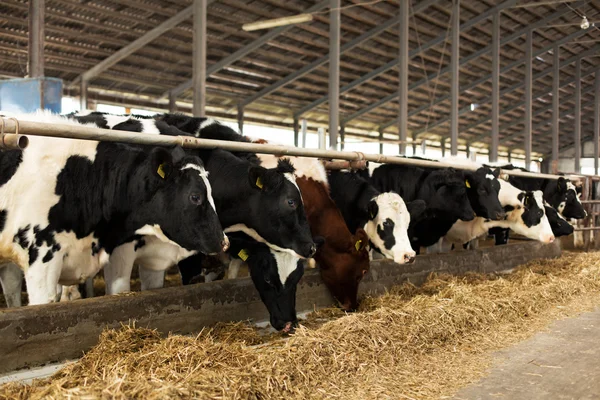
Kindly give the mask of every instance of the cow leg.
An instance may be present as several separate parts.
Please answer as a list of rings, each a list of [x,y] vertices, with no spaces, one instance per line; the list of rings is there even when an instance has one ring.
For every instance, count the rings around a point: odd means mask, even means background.
[[[236,258],[232,258],[230,262],[227,274],[227,279],[236,279],[239,273],[239,270],[243,262],[242,260]]]
[[[141,290],[146,290],[162,288],[164,285],[165,274],[165,270],[157,271],[145,268],[140,265],[139,268],[139,274],[141,282]]]
[[[203,255],[201,254],[197,254],[189,257],[183,260],[178,263],[178,267],[181,275],[183,285],[188,285],[192,283],[193,278],[201,274],[202,270],[201,265],[202,267]]]
[[[79,286],[79,290],[82,295],[83,298],[92,298],[95,296],[94,289],[94,277],[91,277],[87,278],[84,284],[80,284]]]
[[[21,297],[23,274],[20,268],[15,263],[10,263],[0,266],[0,282],[8,308],[15,307],[19,307],[22,305],[21,301]]]
[[[135,254],[134,243],[130,242],[122,245],[114,249],[114,251],[110,255],[108,264],[104,267],[104,276],[106,284],[106,294],[108,295],[117,294],[130,291],[130,286],[131,274],[135,258]]]
[[[60,296],[59,302],[60,301],[61,302],[77,300],[82,298],[81,291],[80,293],[78,286],[80,285],[71,285],[67,286],[59,285],[60,291],[59,290]],[[58,292],[58,287],[57,290]]]
[[[57,289],[60,276],[63,258],[62,254],[59,256],[55,255],[53,259],[45,263],[39,260],[30,265],[25,274],[25,278],[29,300],[29,305],[34,305],[45,304],[55,302],[59,299]]]

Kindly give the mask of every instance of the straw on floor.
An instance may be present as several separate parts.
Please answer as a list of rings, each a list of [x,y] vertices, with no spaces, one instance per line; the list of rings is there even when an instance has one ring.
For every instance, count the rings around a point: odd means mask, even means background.
[[[360,312],[341,316],[339,312],[316,313],[310,317],[308,323],[286,340],[277,339],[255,346],[263,340],[246,324],[222,325],[213,330],[206,330],[196,337],[173,335],[163,339],[156,331],[129,326],[104,332],[98,345],[77,362],[66,367],[52,377],[27,386],[12,383],[0,388],[0,398],[137,398],[152,399],[167,398],[262,399],[283,398],[287,399],[328,398],[354,399],[389,398],[439,398],[480,377],[489,363],[491,351],[525,338],[557,318],[588,309],[600,303],[600,253],[568,253],[560,258],[529,263],[508,275],[471,275],[464,277],[432,275],[424,286],[418,288],[407,284],[393,288],[387,295],[363,300]]]

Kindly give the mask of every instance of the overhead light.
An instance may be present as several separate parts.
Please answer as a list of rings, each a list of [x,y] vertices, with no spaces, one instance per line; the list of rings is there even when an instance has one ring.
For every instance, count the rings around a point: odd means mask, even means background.
[[[470,106],[470,110],[473,111],[478,108],[479,105],[474,103],[471,103]]]
[[[241,27],[245,31],[252,31],[273,28],[275,27],[289,25],[312,21],[314,16],[311,14],[299,14],[292,16],[279,18],[268,20],[259,21],[245,24]]]
[[[580,26],[582,30],[585,30],[589,28],[590,24],[586,16],[583,16]]]

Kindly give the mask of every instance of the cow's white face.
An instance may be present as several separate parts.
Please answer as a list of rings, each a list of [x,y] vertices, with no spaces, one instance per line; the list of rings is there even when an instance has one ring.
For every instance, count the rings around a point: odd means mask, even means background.
[[[413,262],[416,254],[412,248],[409,240],[407,232],[410,222],[410,214],[403,199],[397,193],[383,193],[372,199],[371,203],[377,204],[369,207],[369,219],[364,228],[373,246],[383,254],[387,258],[392,259],[397,263],[401,264]]]
[[[526,237],[546,243],[552,243],[555,238],[545,212],[543,196],[542,191],[538,190],[533,192],[523,192],[519,199],[521,203],[521,207],[516,208],[508,214],[508,218],[512,223],[510,227],[513,231]]]

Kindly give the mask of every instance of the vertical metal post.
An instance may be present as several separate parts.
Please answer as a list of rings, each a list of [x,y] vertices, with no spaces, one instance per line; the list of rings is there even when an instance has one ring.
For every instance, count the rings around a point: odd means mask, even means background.
[[[302,119],[301,124],[302,142],[302,147],[305,148],[306,148],[307,142],[307,121],[306,119]]]
[[[575,85],[575,104],[574,127],[574,141],[575,159],[574,157],[575,165],[575,173],[579,174],[581,165],[580,166],[581,150],[581,58],[577,58],[576,62]]]
[[[405,155],[406,151],[406,141],[408,137],[408,77],[409,49],[409,10],[410,0],[400,0],[399,23],[399,100],[398,128],[400,144],[399,145],[399,151],[400,155]]]
[[[445,157],[446,149],[446,138],[442,138],[440,143],[441,149],[442,158],[443,157]]]
[[[299,143],[299,122],[298,118],[294,118],[293,123],[294,141],[294,146],[297,147],[298,147]]]
[[[469,159],[470,157],[470,145],[467,144],[466,147],[466,158]]]
[[[345,146],[345,125],[341,125],[340,128],[340,150],[343,151]]]
[[[80,107],[81,111],[88,109],[88,81],[84,80],[81,80],[80,85]]]
[[[176,100],[176,95],[175,95],[171,92],[169,92],[169,113],[174,113],[177,111]]]
[[[451,58],[451,122],[450,126],[451,140],[451,155],[456,156],[458,152],[458,140],[459,118],[459,59],[460,55],[459,51],[460,29],[460,0],[453,0],[452,17],[452,31],[451,35],[452,39]]]
[[[31,78],[38,78],[44,76],[44,47],[45,35],[44,31],[45,7],[45,0],[29,0],[29,9],[28,58],[28,76]]]
[[[525,87],[525,116],[524,137],[525,159],[525,168],[530,170],[532,145],[532,42],[533,30],[529,28],[526,38],[526,50]]]
[[[380,129],[379,132],[379,142],[380,140],[379,147],[379,154],[383,154],[383,140],[384,136],[383,129]]]
[[[599,161],[600,121],[600,67],[595,72],[595,95],[594,118],[594,161],[595,175],[598,175],[599,171]]]
[[[499,27],[500,23],[500,13],[498,10],[493,16],[492,49],[492,121],[491,142],[489,152],[489,162],[497,162],[498,158],[499,134],[499,95],[500,47],[500,31]]]
[[[240,106],[238,106],[237,116],[238,126],[239,133],[241,134],[243,133],[244,119],[244,108]]]
[[[552,169],[558,168],[559,150],[559,115],[560,111],[559,106],[560,71],[560,46],[555,44],[553,52],[553,73],[552,96]]]
[[[207,35],[207,0],[194,0],[193,7],[194,12],[193,17],[193,75],[192,79],[193,83],[193,115],[196,117],[205,117],[206,95],[206,75]]]
[[[508,162],[511,163],[512,161],[511,152],[509,149],[507,156]]]
[[[339,123],[339,93],[340,77],[339,79],[340,69],[340,23],[341,19],[340,14],[340,0],[330,0],[330,26],[329,49],[329,127],[330,149],[336,149]]]
[[[415,138],[413,136],[412,143],[412,155],[414,156],[416,155],[417,143]]]

